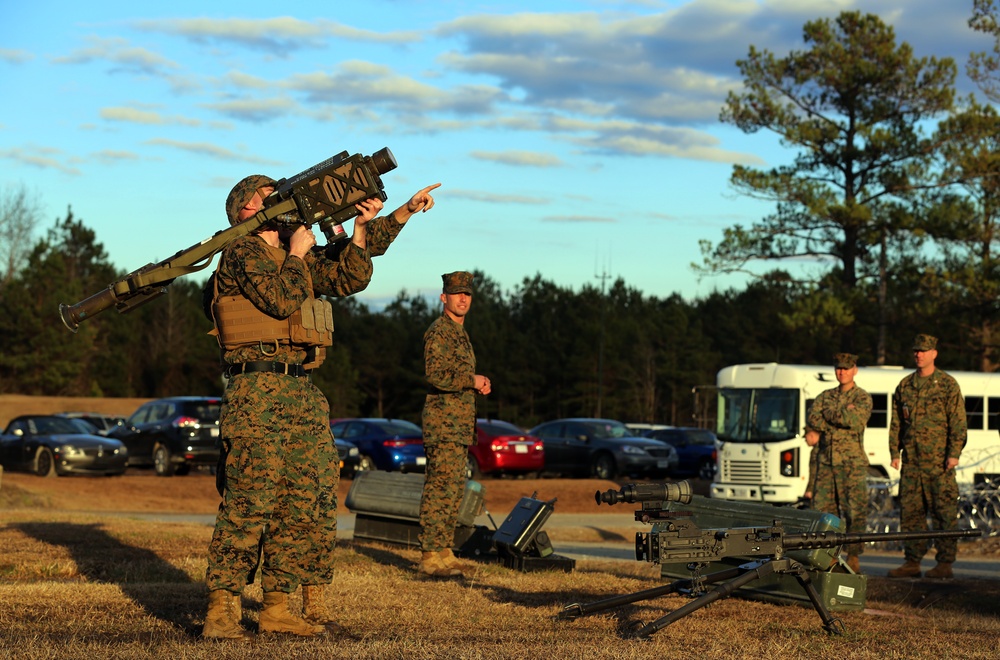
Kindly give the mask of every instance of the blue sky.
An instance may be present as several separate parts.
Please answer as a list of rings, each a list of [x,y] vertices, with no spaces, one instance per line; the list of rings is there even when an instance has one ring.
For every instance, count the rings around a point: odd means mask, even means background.
[[[178,0],[164,5],[50,2],[3,2],[0,72],[5,92],[0,111],[0,187],[23,186],[40,201],[43,233],[68,207],[96,233],[115,265],[128,271],[171,256],[225,228],[224,200],[233,183],[249,173],[290,176],[343,150],[366,155],[388,145],[400,166],[383,177],[391,210],[424,185],[441,182],[434,211],[416,216],[387,254],[375,261],[375,276],[361,298],[376,307],[400,293],[437,293],[444,271],[481,269],[508,290],[534,274],[576,290],[606,274],[651,295],[697,297],[743,283],[734,277],[698,278],[689,265],[701,261],[698,240],[719,241],[726,226],[753,223],[771,207],[739,196],[727,185],[734,162],[768,167],[792,159],[768,134],[745,135],[717,121],[726,93],[741,84],[735,64],[753,45],[780,54],[803,47],[800,30],[806,21],[852,9],[879,14],[919,56],[952,56],[962,72],[970,51],[989,49],[989,40],[967,29],[972,0],[770,0],[457,2],[370,0],[362,2],[231,3]],[[960,90],[972,91],[963,75]]]

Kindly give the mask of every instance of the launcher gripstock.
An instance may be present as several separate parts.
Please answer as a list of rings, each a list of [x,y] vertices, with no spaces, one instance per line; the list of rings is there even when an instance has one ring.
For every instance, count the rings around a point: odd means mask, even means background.
[[[342,224],[360,213],[355,205],[365,200],[377,197],[384,202],[386,197],[380,175],[396,168],[397,162],[387,146],[370,156],[350,155],[345,151],[290,178],[278,180],[275,191],[264,200],[261,211],[254,216],[160,262],[148,264],[112,283],[104,290],[73,305],[60,304],[59,311],[62,321],[70,331],[76,332],[80,323],[113,306],[121,313],[126,313],[165,293],[169,284],[178,277],[199,271],[208,266],[215,255],[236,239],[254,232],[268,225],[319,225],[330,244],[347,236]]]
[[[690,503],[691,489],[687,481],[674,484],[627,484],[618,491],[596,492],[597,504],[642,503],[642,508],[635,513],[636,521],[654,524],[653,532],[637,532],[635,543],[636,560],[657,563],[687,562],[693,578],[672,581],[668,584],[587,604],[574,603],[565,607],[558,617],[569,619],[673,593],[689,593],[696,597],[687,604],[648,624],[636,626],[633,635],[637,637],[647,637],[674,622],[716,601],[730,596],[739,588],[775,574],[793,575],[822,621],[824,630],[832,634],[839,634],[845,631],[842,621],[832,616],[819,597],[810,574],[829,569],[830,554],[795,552],[825,548],[837,548],[833,555],[839,555],[839,547],[844,544],[942,538],[965,538],[982,536],[981,530],[933,530],[913,532],[850,534],[821,531],[787,533],[779,518],[769,525],[711,529],[703,529],[696,525],[689,512],[666,509],[669,502]],[[746,563],[705,575],[700,575],[700,570],[711,563],[726,558],[749,559]],[[719,583],[710,591],[707,586]]]

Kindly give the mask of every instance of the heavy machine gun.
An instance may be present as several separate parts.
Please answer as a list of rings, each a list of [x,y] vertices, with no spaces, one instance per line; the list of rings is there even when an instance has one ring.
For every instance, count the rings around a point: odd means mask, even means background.
[[[121,313],[126,313],[166,292],[169,284],[178,277],[202,270],[210,264],[214,256],[235,240],[268,226],[318,225],[328,239],[328,246],[347,236],[342,224],[359,214],[355,204],[376,197],[383,201],[387,198],[380,175],[397,168],[397,163],[391,151],[386,147],[369,156],[351,155],[344,151],[294,176],[277,182],[273,193],[263,200],[262,208],[256,215],[172,256],[160,262],[148,264],[126,275],[100,292],[72,305],[60,304],[59,311],[63,322],[70,331],[76,332],[80,323],[113,306]]]
[[[731,596],[737,589],[774,575],[792,575],[822,620],[824,630],[832,634],[844,633],[843,622],[833,616],[816,589],[814,578],[837,562],[841,546],[845,544],[919,539],[981,537],[980,530],[948,530],[863,534],[849,534],[827,531],[788,532],[780,519],[782,509],[760,504],[774,511],[772,524],[725,528],[702,528],[696,524],[690,511],[681,510],[673,504],[688,505],[696,498],[687,480],[676,483],[628,484],[617,491],[596,492],[597,504],[642,503],[635,515],[636,521],[654,525],[651,532],[637,532],[635,543],[636,560],[660,564],[687,562],[692,578],[675,580],[665,585],[585,604],[575,603],[564,607],[558,618],[569,619],[673,593],[688,593],[695,597],[692,601],[648,624],[635,626],[635,637],[646,637],[713,602]],[[703,575],[701,571],[714,562],[736,557],[737,565]],[[824,524],[840,526],[839,518],[823,513]]]

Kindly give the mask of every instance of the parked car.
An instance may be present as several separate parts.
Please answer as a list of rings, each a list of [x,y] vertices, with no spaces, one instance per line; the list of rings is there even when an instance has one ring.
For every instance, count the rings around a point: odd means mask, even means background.
[[[340,474],[341,478],[352,479],[357,472],[361,461],[360,452],[355,444],[339,438],[335,438],[335,442],[340,460]]]
[[[544,469],[544,453],[542,441],[538,438],[527,434],[523,429],[505,421],[481,418],[476,421],[477,443],[469,447],[466,475],[470,479],[477,479],[486,474],[519,474],[536,473]]]
[[[595,418],[570,418],[555,420],[541,424],[530,430],[529,434],[540,438],[543,442],[546,472],[576,476],[593,476],[603,479],[612,479],[620,475],[662,478],[676,468],[678,461],[677,453],[670,445],[654,439],[637,437],[621,421]]]
[[[665,442],[674,447],[677,452],[679,460],[677,468],[673,471],[672,475],[681,476],[693,476],[710,481],[714,478],[717,468],[717,458],[716,437],[714,433],[706,429],[693,427],[664,427],[648,430],[644,436]]]
[[[80,473],[111,475],[121,474],[126,470],[127,458],[127,448],[119,441],[87,432],[82,422],[52,415],[25,415],[13,419],[0,437],[0,464],[4,469],[28,471],[41,476],[50,476]]]
[[[97,430],[100,435],[106,435],[113,429],[124,425],[125,421],[125,417],[89,412],[61,412],[54,415],[71,419],[79,419],[89,423]]]
[[[331,420],[331,428],[335,438],[346,440],[356,445],[360,453],[360,462],[357,471],[372,470],[411,472],[423,472],[427,460],[424,453],[422,429],[414,423],[401,419],[379,418],[346,418]]]
[[[136,467],[153,467],[158,476],[186,475],[192,467],[203,466],[216,467],[220,453],[219,434],[219,423],[221,408],[221,399],[217,397],[181,396],[154,400],[141,405],[126,421],[123,425],[112,430],[108,436],[121,440],[128,449],[128,465]]]

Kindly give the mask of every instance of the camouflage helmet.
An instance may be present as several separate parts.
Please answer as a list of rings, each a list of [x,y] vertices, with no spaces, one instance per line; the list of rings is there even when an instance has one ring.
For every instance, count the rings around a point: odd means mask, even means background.
[[[463,271],[458,271],[442,275],[443,285],[443,292],[446,294],[452,294],[461,293],[472,294],[472,282],[474,277],[471,273]]]
[[[925,351],[936,350],[936,347],[938,340],[937,338],[928,334],[918,334],[915,338],[913,343],[912,350],[917,351]]]
[[[226,213],[231,225],[240,224],[239,212],[250,200],[259,189],[268,186],[273,187],[277,182],[271,178],[260,174],[247,176],[235,185],[229,194],[226,201]]]
[[[858,356],[850,353],[835,353],[833,359],[835,368],[844,369],[851,369],[858,365],[857,364]]]

